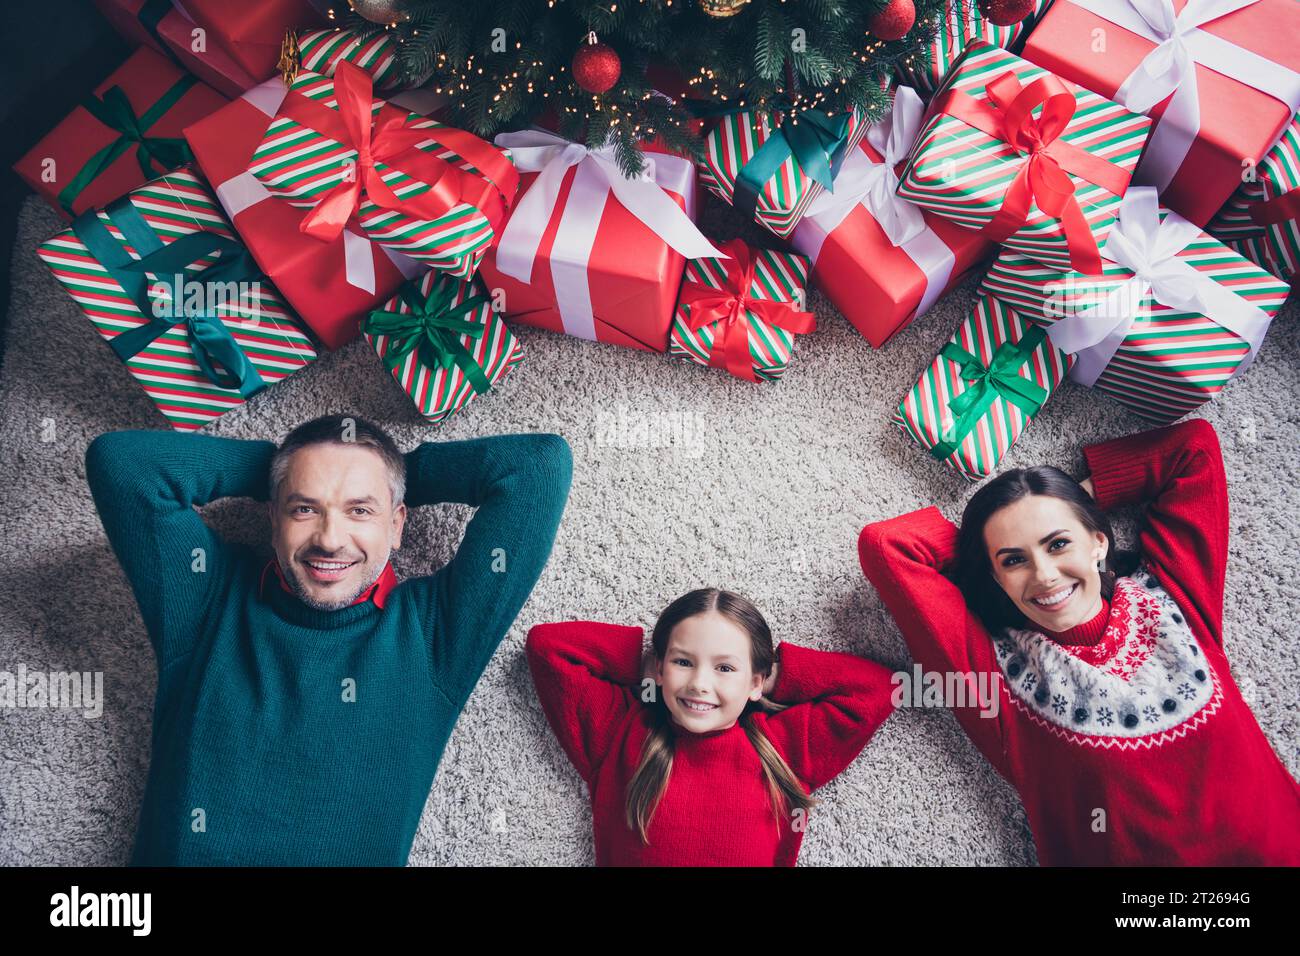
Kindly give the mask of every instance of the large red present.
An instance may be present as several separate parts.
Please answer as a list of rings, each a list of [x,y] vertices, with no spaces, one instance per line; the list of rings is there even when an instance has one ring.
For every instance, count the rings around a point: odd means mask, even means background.
[[[183,0],[95,0],[95,5],[119,34],[137,43],[148,45],[170,56],[209,85],[232,98],[275,74],[283,40],[288,29],[325,25],[326,19],[306,0]]]
[[[273,197],[248,170],[249,162],[288,91],[278,77],[258,85],[206,119],[186,129],[185,134],[199,164],[251,254],[298,313],[329,349],[335,349],[360,336],[360,319],[394,294],[405,279],[420,275],[426,267],[400,253],[367,239],[355,226],[349,226],[335,239],[327,243],[299,231],[305,212]],[[418,92],[397,97],[413,109],[419,107]]]
[[[924,103],[911,87],[897,87],[890,113],[870,127],[865,138],[845,159],[835,179],[833,192],[824,192],[815,199],[790,238],[794,248],[814,262],[813,280],[873,346],[878,347],[933,305],[935,301],[991,253],[995,245],[979,233],[922,210],[897,194],[898,174],[922,126]]]
[[[1242,182],[1244,168],[1261,160],[1300,108],[1300,4],[1292,0],[1057,0],[1030,34],[1022,56],[1157,121],[1132,182],[1157,187],[1163,204],[1197,225],[1204,227]]]
[[[507,147],[522,175],[520,196],[498,243],[483,258],[479,273],[487,287],[504,295],[503,313],[516,321],[597,341],[662,352],[666,349],[686,258],[719,257],[720,253],[695,227],[696,181],[694,166],[688,159],[646,146],[646,169],[637,179],[624,178],[609,147],[591,150],[540,129],[498,135],[496,144]]]
[[[101,207],[159,175],[191,161],[182,133],[185,127],[221,108],[228,100],[150,49],[139,49],[96,88],[94,92],[13,166],[18,175],[68,219],[86,210]]]

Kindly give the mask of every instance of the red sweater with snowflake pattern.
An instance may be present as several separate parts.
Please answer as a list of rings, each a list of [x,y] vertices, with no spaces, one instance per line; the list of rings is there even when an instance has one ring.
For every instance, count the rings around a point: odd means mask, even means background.
[[[652,724],[650,707],[641,702],[642,628],[578,621],[535,625],[526,642],[527,658],[546,717],[567,756],[587,785],[591,800],[597,866],[794,866],[807,820],[802,814],[780,819],[773,814],[758,754],[739,721],[727,730],[698,734],[675,727],[673,761],[667,788],[650,821],[647,846],[626,824],[626,792]],[[753,722],[765,734],[809,793],[831,780],[849,765],[893,710],[891,672],[881,664],[849,654],[819,651],[784,642],[777,649],[778,675],[768,699],[790,706],[776,714],[754,713]]]
[[[1208,421],[1191,420],[1083,448],[1101,508],[1146,502],[1139,544],[1143,563],[1132,577],[1119,578],[1100,639],[1064,642],[1031,630],[1010,630],[991,637],[946,574],[955,562],[958,531],[934,506],[866,526],[859,537],[860,562],[924,671],[991,673],[999,683],[998,715],[982,717],[977,705],[952,710],[983,756],[1020,792],[1042,865],[1300,865],[1300,787],[1276,754],[1234,682],[1223,647],[1222,614],[1228,543],[1228,495],[1218,436]]]

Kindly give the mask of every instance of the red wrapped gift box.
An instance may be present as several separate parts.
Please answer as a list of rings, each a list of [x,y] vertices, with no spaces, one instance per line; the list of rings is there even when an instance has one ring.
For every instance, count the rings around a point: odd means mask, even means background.
[[[1144,0],[1141,6],[1159,23],[1161,13],[1177,26],[1181,40],[1156,46],[1168,28],[1155,29],[1128,0],[1057,0],[1029,36],[1021,56],[1091,90],[1157,120],[1132,182],[1159,188],[1162,204],[1203,227],[1241,184],[1244,168],[1259,161],[1276,141],[1300,106],[1300,4],[1292,0]],[[1177,70],[1180,48],[1196,61],[1171,97],[1146,73],[1144,59],[1161,74],[1167,61]],[[1232,12],[1206,20],[1225,7]]]
[[[791,236],[792,246],[814,262],[813,280],[874,348],[879,347],[909,324],[993,252],[994,244],[979,233],[920,209],[896,194],[898,175],[921,128],[925,105],[911,87],[898,87],[890,114],[874,125],[841,166],[832,192],[821,193]]]
[[[686,258],[720,255],[694,226],[696,199],[695,168],[689,159],[646,146],[650,182],[623,179],[607,150],[591,151],[542,130],[498,135],[497,145],[508,147],[522,175],[520,193],[501,238],[482,260],[479,274],[488,288],[504,294],[503,312],[515,321],[598,341],[647,350],[665,352]],[[659,234],[625,206],[629,201],[659,225]]]
[[[231,98],[273,75],[286,30],[325,25],[328,21],[306,0],[156,0],[95,0],[95,5],[119,34],[137,43],[146,44],[179,60],[189,71]]]
[[[264,272],[329,349],[337,348],[360,336],[360,320],[370,310],[390,298],[405,279],[417,277],[425,268],[412,260],[369,240],[350,226],[336,239],[327,243],[299,231],[305,212],[271,196],[248,170],[249,163],[287,90],[279,78],[273,78],[250,90],[224,108],[184,131],[194,155],[244,242]]]
[[[227,98],[189,77],[165,57],[148,49],[139,49],[93,91],[95,102],[78,107],[13,166],[18,175],[68,219],[88,209],[101,207],[150,180],[189,161],[182,134],[185,127],[225,106]],[[143,127],[144,147],[132,139],[134,127]],[[141,165],[141,155],[150,170],[147,174]]]

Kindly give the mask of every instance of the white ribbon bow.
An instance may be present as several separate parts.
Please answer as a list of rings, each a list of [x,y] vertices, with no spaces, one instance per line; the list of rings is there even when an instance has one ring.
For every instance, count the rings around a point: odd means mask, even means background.
[[[561,219],[554,247],[564,255],[552,255],[551,266],[561,319],[567,333],[593,340],[597,337],[586,270],[604,206],[610,194],[672,248],[687,258],[727,258],[698,229],[690,216],[665,193],[665,185],[676,183],[679,190],[688,161],[676,156],[645,156],[646,165],[638,179],[625,178],[616,161],[613,146],[591,149],[540,129],[497,134],[495,144],[509,149],[520,173],[539,172],[538,176],[510,215],[496,251],[496,265],[503,273],[525,283],[530,283],[540,242],[555,209],[560,189],[569,167],[578,167]]]
[[[1196,76],[1197,64],[1241,82],[1286,104],[1293,114],[1300,106],[1300,73],[1199,28],[1260,0],[1189,0],[1180,13],[1175,13],[1172,0],[1069,0],[1074,4],[1156,44],[1118,89],[1115,100],[1133,112],[1144,114],[1172,94],[1172,98],[1151,134],[1134,182],[1165,189],[1179,170],[1200,129],[1199,91]]]
[[[1135,273],[1096,304],[1057,321],[1047,331],[1055,347],[1078,356],[1069,376],[1084,385],[1093,386],[1123,343],[1147,297],[1172,309],[1203,315],[1247,342],[1250,351],[1231,376],[1236,377],[1250,365],[1263,340],[1272,317],[1176,256],[1203,233],[1197,226],[1172,211],[1161,222],[1156,189],[1149,187],[1130,187],[1123,200],[1115,223],[1101,252],[1102,257]]]
[[[907,158],[921,129],[924,105],[918,94],[910,87],[898,87],[890,113],[869,127],[866,137],[870,145],[883,156],[882,162],[873,162],[861,149],[855,149],[843,162],[835,180],[833,192],[823,192],[807,207],[806,216],[815,219],[828,235],[859,205],[864,205],[894,246],[900,246],[922,233],[926,227],[920,209],[910,201],[897,195],[899,180],[894,167]]]

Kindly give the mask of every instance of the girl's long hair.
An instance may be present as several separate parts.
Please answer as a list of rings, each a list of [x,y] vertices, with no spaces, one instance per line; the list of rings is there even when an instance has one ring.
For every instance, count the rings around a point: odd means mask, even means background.
[[[735,592],[713,588],[703,588],[686,593],[671,603],[661,614],[653,630],[652,645],[656,660],[663,662],[673,627],[687,618],[714,611],[726,617],[747,634],[750,640],[751,665],[755,673],[770,676],[775,657],[771,632],[763,616],[750,601]],[[637,831],[643,844],[648,844],[648,827],[667,786],[673,763],[675,736],[672,719],[660,692],[651,705],[653,727],[642,748],[640,760],[627,788],[626,817],[629,828]],[[785,815],[798,809],[807,813],[816,803],[772,743],[752,719],[755,712],[775,713],[785,708],[763,696],[759,701],[748,701],[738,721],[759,756],[777,826],[781,826]]]
[[[977,491],[964,509],[958,538],[956,580],[969,608],[977,615],[990,633],[997,633],[1006,628],[1035,628],[996,581],[984,536],[985,525],[996,512],[1031,494],[1052,497],[1065,501],[1089,533],[1103,532],[1108,544],[1106,568],[1101,574],[1101,594],[1109,602],[1112,598],[1117,576],[1131,574],[1139,561],[1135,552],[1121,552],[1116,549],[1109,519],[1083,487],[1063,471],[1050,465],[1008,470]]]

